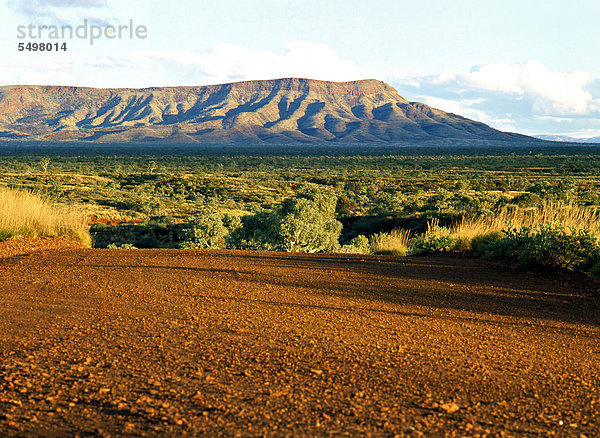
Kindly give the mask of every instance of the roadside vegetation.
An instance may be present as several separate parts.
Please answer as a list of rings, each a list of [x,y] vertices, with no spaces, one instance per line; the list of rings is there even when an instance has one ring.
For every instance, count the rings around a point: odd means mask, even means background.
[[[411,242],[410,254],[420,254],[441,251],[471,251],[472,254],[488,258],[500,259],[527,269],[564,269],[587,272],[600,277],[600,210],[593,206],[584,207],[570,203],[548,202],[535,207],[523,208],[518,207],[502,208],[499,212],[470,218],[464,218],[455,225],[443,227],[435,220],[430,223],[427,231]]]
[[[0,157],[0,186],[21,187],[21,193],[35,192],[52,203],[54,211],[60,206],[99,218],[125,221],[118,225],[93,224],[90,230],[95,248],[224,248],[313,252],[336,252],[366,254],[411,255],[460,251],[479,256],[503,260],[528,268],[561,268],[594,273],[598,271],[598,240],[600,236],[600,151],[593,147],[564,151],[508,151],[468,150],[463,152],[436,150],[420,155],[404,149],[401,155],[342,155],[312,156],[286,155],[285,150],[273,149],[273,156],[249,155],[164,156],[60,157],[18,156]],[[30,225],[17,232],[12,224],[4,234],[80,233],[72,231],[33,231]],[[61,213],[60,221],[69,216]],[[126,222],[136,219],[140,224]]]
[[[80,214],[71,211],[63,206],[54,206],[41,198],[29,192],[0,187],[0,241],[11,237],[20,236],[36,237],[59,236],[64,236],[83,243],[89,245],[91,240],[85,218]]]

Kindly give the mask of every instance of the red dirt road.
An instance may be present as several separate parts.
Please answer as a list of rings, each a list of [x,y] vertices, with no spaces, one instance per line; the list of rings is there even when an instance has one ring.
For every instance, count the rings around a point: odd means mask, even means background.
[[[369,436],[600,436],[600,315],[598,301],[571,293],[569,286],[532,276],[505,272],[475,260],[444,258],[405,258],[214,251],[65,249],[39,251],[0,258],[0,436],[9,436]]]

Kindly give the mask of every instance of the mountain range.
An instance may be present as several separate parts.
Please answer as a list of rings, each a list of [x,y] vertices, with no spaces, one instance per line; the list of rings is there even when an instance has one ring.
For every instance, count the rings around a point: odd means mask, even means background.
[[[560,142],[575,143],[600,143],[600,136],[595,137],[585,138],[577,138],[565,135],[557,135],[545,134],[543,135],[536,135],[533,137],[540,139],[548,141]]]
[[[18,140],[53,141],[145,142],[152,141],[186,143],[320,143],[327,142],[350,143],[387,143],[439,139],[521,141],[537,141],[530,137],[498,131],[482,123],[436,109],[419,102],[410,102],[389,85],[376,79],[347,82],[330,82],[306,79],[288,78],[275,80],[250,81],[208,86],[103,89],[65,86],[0,86],[0,138]]]

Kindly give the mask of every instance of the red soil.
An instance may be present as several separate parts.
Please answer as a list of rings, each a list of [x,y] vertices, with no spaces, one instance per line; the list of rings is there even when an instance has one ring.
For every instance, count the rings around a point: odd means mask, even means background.
[[[600,314],[597,300],[574,293],[569,285],[529,275],[504,272],[477,260],[286,254],[261,252],[158,250],[94,250],[61,246],[59,250],[30,252],[23,247],[7,257],[5,242],[0,261],[0,436],[343,436],[549,436],[600,437]]]

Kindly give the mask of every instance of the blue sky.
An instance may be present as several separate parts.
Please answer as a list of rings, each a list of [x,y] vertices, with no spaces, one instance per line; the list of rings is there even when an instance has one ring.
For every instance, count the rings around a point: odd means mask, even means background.
[[[581,137],[600,135],[600,63],[599,32],[600,3],[596,0],[563,1],[559,0],[478,0],[381,1],[329,0],[178,0],[167,2],[156,0],[1,0],[0,84],[50,84],[104,87],[139,87],[169,85],[195,85],[294,76],[339,81],[373,77],[390,83],[405,97],[488,123],[499,129],[534,134],[563,134]],[[147,27],[147,39],[99,39],[92,45],[84,39],[67,40],[67,52],[38,53],[16,51],[18,43],[43,41],[17,38],[17,26],[38,25],[81,25],[84,19],[97,26],[133,24]],[[55,42],[46,35],[45,41]]]

